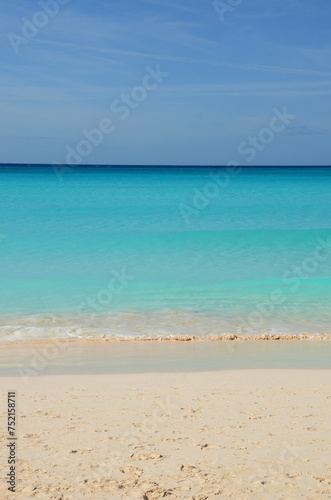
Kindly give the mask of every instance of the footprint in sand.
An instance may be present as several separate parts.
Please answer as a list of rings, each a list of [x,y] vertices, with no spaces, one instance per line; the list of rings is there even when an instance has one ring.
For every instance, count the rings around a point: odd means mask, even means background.
[[[164,458],[166,458],[162,455],[157,453],[149,453],[145,454],[136,455],[138,454],[133,454],[129,457],[133,460],[160,460]]]
[[[158,488],[148,490],[148,491],[143,494],[143,500],[158,500],[161,498],[172,495],[171,494],[172,490],[168,490],[161,488],[158,487]]]
[[[180,468],[181,471],[187,473],[196,473],[197,471],[197,467],[193,466],[189,466],[181,465]]]
[[[216,448],[216,446],[215,445],[211,445],[207,443],[199,443],[195,445],[199,447],[200,447],[201,450],[212,449]]]
[[[132,475],[140,476],[143,472],[142,470],[132,466],[127,466],[129,467],[125,467],[122,469],[120,469],[121,472],[125,474]]]

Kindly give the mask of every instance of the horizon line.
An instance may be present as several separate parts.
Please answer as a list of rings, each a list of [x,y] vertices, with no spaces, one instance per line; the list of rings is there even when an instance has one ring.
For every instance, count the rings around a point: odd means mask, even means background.
[[[157,168],[212,168],[234,169],[239,168],[245,169],[254,168],[331,168],[331,165],[297,165],[299,164],[291,165],[219,165],[215,164],[205,165],[175,164],[99,164],[101,163],[93,164],[68,164],[38,163],[18,163],[15,162],[11,163],[0,163],[0,168],[8,166],[9,167],[13,166],[18,167],[43,167],[47,168],[49,167],[56,168],[65,167],[74,169],[77,168],[89,168],[93,167],[100,168]]]

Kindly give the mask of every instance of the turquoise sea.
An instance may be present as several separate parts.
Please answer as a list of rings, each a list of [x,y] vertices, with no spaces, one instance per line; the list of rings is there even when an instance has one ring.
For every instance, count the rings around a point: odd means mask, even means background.
[[[0,341],[45,338],[121,336],[126,337],[195,335],[204,336],[229,334],[248,335],[266,333],[291,334],[329,334],[331,330],[331,168],[243,168],[239,170],[222,168],[80,167],[62,169],[54,166],[4,166],[0,166]]]

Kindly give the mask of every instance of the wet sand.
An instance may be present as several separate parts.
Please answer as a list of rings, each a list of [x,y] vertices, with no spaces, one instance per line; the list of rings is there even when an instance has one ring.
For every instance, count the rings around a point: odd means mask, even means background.
[[[323,339],[307,340],[246,340],[236,339],[224,341],[174,341],[86,341],[76,340],[24,342],[1,344],[0,355],[0,376],[16,376],[23,377],[26,383],[31,376],[61,374],[79,374],[171,372],[213,371],[235,369],[269,369],[274,368],[289,369],[331,369],[331,342]]]

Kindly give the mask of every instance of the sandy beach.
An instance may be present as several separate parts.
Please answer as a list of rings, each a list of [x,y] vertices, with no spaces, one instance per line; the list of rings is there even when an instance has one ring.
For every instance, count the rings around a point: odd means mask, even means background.
[[[6,483],[1,482],[0,496],[4,499],[128,499],[155,500],[161,498],[202,500],[218,498],[230,499],[331,499],[331,431],[330,427],[331,401],[330,388],[331,370],[264,370],[229,370],[194,373],[160,373],[38,376],[30,378],[27,385],[20,377],[1,377],[0,385],[3,404],[1,410],[1,442],[6,443],[6,392],[16,391],[18,426],[17,439],[17,483],[16,494],[7,491]],[[4,443],[1,449],[2,477],[7,473],[7,449]]]

